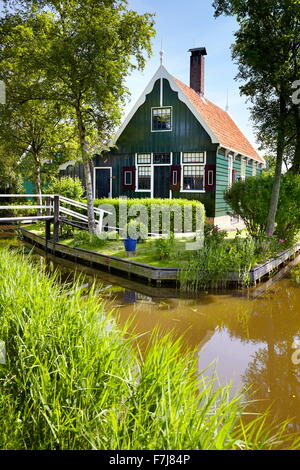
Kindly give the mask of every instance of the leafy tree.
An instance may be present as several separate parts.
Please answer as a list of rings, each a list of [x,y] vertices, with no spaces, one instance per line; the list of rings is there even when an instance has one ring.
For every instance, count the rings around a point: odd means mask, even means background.
[[[0,123],[0,135],[5,154],[9,154],[14,161],[14,167],[18,169],[22,176],[34,182],[38,194],[42,194],[42,186],[53,172],[57,173],[58,166],[65,160],[77,153],[72,139],[74,133],[71,120],[66,120],[65,109],[62,105],[50,100],[43,99],[49,91],[43,72],[34,70],[30,58],[41,51],[45,42],[45,35],[49,29],[48,15],[42,15],[37,18],[24,18],[17,14],[9,14],[0,20],[0,77],[5,81],[7,93],[6,103],[2,108]]]
[[[31,57],[29,61],[35,71],[40,71],[45,76],[49,92],[47,98],[65,105],[70,116],[74,117],[78,143],[80,147],[80,157],[84,166],[88,208],[89,228],[91,232],[95,232],[92,183],[91,160],[95,152],[100,153],[108,148],[114,128],[119,122],[121,115],[121,108],[128,93],[123,82],[130,70],[143,68],[145,63],[144,52],[151,53],[150,41],[154,34],[153,25],[153,16],[148,13],[141,15],[127,8],[126,0],[86,0],[82,1],[68,0],[37,1],[11,2],[20,7],[20,15],[37,18],[41,14],[47,15],[50,26],[46,35],[45,43],[40,52]]]
[[[272,188],[275,176],[267,173],[265,176],[251,177],[243,181],[236,182],[227,191],[224,196],[226,201],[230,206],[233,212],[241,216],[250,234],[254,237],[259,237],[267,231],[267,217],[271,196]],[[288,173],[282,176],[282,182],[280,191],[279,204],[278,210],[276,214],[276,225],[275,234],[278,238],[292,243],[300,231],[300,175],[296,175]]]
[[[235,42],[233,46],[233,57],[238,60],[239,68],[238,78],[246,82],[241,88],[241,92],[250,98],[254,106],[254,112],[267,131],[273,118],[275,123],[271,128],[276,134],[276,161],[275,176],[267,221],[267,232],[273,232],[274,228],[279,198],[282,167],[288,129],[288,120],[293,113],[294,107],[291,101],[292,91],[292,83],[298,78],[299,70],[300,0],[266,0],[262,2],[258,0],[215,0],[213,4],[215,8],[215,15],[236,15],[240,28],[235,34]],[[299,127],[295,123],[295,128],[298,134]]]

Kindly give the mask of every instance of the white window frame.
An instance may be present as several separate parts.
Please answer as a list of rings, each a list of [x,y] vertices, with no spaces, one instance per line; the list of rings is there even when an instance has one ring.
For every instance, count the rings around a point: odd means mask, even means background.
[[[252,176],[257,176],[257,161],[256,163],[253,159],[252,164]]]
[[[177,170],[173,170],[172,177],[172,184],[173,186],[177,186],[178,182],[178,170],[176,169]],[[176,174],[176,180],[174,177]]]
[[[213,186],[214,184],[214,171],[212,170],[208,170],[208,174],[207,172],[208,178],[207,185],[209,186]],[[211,183],[210,180],[210,176],[211,178]]]
[[[228,163],[228,187],[230,188],[232,186],[233,182],[232,173],[233,175],[233,157],[232,155],[228,155],[227,157]]]
[[[136,153],[135,156],[136,179],[135,184],[135,188],[136,186],[135,192],[143,192],[150,193],[152,199],[154,196],[154,167],[159,166],[166,166],[171,168],[173,164],[173,152],[145,152],[142,154],[147,154],[151,155],[151,164],[139,164],[137,163],[138,159],[138,155],[140,155],[143,153]],[[151,188],[150,190],[138,189],[138,167],[141,167],[139,166],[144,166],[151,167]],[[155,164],[153,162],[153,155],[156,153],[170,153],[170,164],[163,164],[159,163]],[[170,190],[170,200],[172,197],[172,190]]]
[[[96,170],[101,170],[105,169],[106,170],[110,170],[110,190],[108,198],[112,198],[112,167],[94,167],[94,172],[93,193],[93,197],[95,200],[96,196]]]
[[[124,171],[124,186],[132,186],[132,171],[128,170]],[[130,183],[126,183],[126,174],[130,174]]]
[[[151,132],[155,133],[158,132],[172,132],[173,128],[173,106],[153,106],[155,107],[151,107]],[[165,129],[157,130],[153,129],[153,110],[156,109],[163,109],[165,108],[170,109],[171,111],[171,129]]]
[[[245,158],[241,158],[241,165],[240,172],[241,176],[239,177],[241,177],[241,181],[245,181],[246,177],[246,172],[247,162]]]
[[[194,153],[191,151],[189,152],[181,152],[180,160],[181,170],[181,175],[180,192],[183,193],[192,193],[196,194],[197,193],[205,193],[205,168],[207,156],[207,152],[205,151],[193,152],[196,153],[203,153],[204,155],[204,163],[193,163],[195,162],[187,163],[183,163],[183,157],[184,153]],[[203,190],[199,190],[197,189],[193,190],[189,189],[183,189],[184,169],[185,166],[198,166],[203,167]]]

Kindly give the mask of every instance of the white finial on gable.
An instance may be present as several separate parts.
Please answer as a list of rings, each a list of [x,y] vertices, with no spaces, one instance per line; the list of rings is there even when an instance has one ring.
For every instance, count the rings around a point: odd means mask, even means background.
[[[161,44],[160,57],[160,65],[163,65],[163,59],[164,55],[163,44],[161,40]]]

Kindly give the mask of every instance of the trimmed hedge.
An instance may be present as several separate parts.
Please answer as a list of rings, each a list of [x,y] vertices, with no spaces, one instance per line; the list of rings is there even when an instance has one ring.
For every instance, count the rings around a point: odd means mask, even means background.
[[[139,205],[143,205],[147,210],[149,224],[148,225],[149,233],[151,230],[151,211],[155,209],[162,210],[167,209],[171,209],[170,218],[171,231],[176,231],[174,225],[174,212],[171,210],[178,210],[182,216],[182,222],[185,223],[185,207],[192,211],[192,231],[195,232],[197,227],[196,219],[198,215],[198,220],[205,221],[205,206],[200,202],[195,200],[177,199],[160,199],[144,198],[128,199],[116,198],[112,199],[106,198],[94,200],[94,206],[98,208],[100,207],[109,211],[109,207],[113,206],[116,212],[117,222],[119,222],[120,210],[120,206],[126,204],[128,212],[134,209],[134,206]],[[158,232],[162,232],[162,212],[159,218],[159,227],[156,228]],[[134,216],[129,215],[128,219],[134,219]]]

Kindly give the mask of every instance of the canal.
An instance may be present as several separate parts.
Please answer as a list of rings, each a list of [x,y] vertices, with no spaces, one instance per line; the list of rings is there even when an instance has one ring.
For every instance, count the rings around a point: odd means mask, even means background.
[[[59,271],[61,281],[70,283],[70,290],[78,278],[84,294],[95,281],[99,297],[106,302],[108,308],[113,308],[116,320],[120,325],[128,324],[129,333],[139,336],[136,342],[143,353],[155,329],[160,336],[169,333],[175,338],[183,337],[183,345],[197,353],[199,372],[205,371],[204,375],[212,376],[216,374],[219,384],[224,385],[231,383],[232,393],[243,390],[246,399],[251,401],[247,411],[256,413],[264,410],[272,404],[272,416],[281,419],[294,418],[292,430],[299,432],[300,426],[300,276],[299,265],[277,282],[270,283],[267,289],[251,289],[218,293],[206,292],[193,298],[180,297],[179,293],[174,289],[163,288],[159,289],[75,265],[71,262],[48,257],[47,261],[38,250],[29,254],[39,263],[46,264],[48,272]]]

